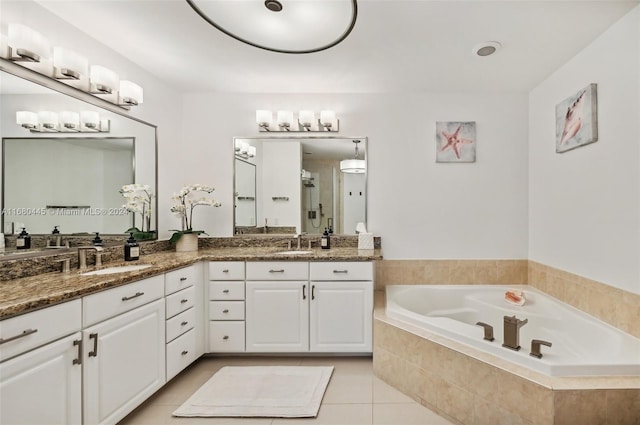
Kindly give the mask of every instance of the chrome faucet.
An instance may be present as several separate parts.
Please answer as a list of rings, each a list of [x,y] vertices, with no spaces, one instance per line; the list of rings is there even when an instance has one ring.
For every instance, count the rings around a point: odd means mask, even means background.
[[[297,250],[300,250],[301,248],[301,244],[302,236],[307,233],[303,232],[302,233],[296,234],[294,235],[293,240],[297,241],[296,242],[297,246]],[[288,249],[292,249],[293,248],[291,242],[293,241],[291,240],[289,240],[288,247]],[[309,248],[311,244],[309,239]]]
[[[514,316],[504,316],[503,347],[511,349],[517,351],[521,348],[519,344],[519,329],[527,323],[528,323],[528,319],[521,320],[516,318],[515,314]]]
[[[95,265],[100,267],[101,263],[101,256],[104,249],[98,246],[82,246],[78,248],[78,256],[79,270],[84,270],[87,268],[87,264],[86,251],[89,250],[96,250],[96,258]]]

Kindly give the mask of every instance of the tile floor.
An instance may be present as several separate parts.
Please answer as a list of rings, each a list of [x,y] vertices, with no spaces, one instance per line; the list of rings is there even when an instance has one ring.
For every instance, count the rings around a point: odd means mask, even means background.
[[[327,358],[317,357],[310,358],[288,357],[203,357],[177,376],[154,395],[120,422],[119,425],[196,425],[200,424],[225,425],[387,425],[452,425],[452,423],[404,395],[373,375],[372,358],[350,357]],[[172,417],[171,413],[178,407],[219,369],[231,365],[303,365],[334,366],[334,371],[326,391],[317,417],[296,419],[260,418],[182,418]]]

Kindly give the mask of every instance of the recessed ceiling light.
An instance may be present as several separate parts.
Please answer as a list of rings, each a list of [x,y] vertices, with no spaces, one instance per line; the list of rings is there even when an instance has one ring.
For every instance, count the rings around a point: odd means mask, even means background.
[[[475,56],[486,57],[495,54],[501,47],[501,43],[493,41],[489,41],[480,44],[474,47],[472,51]]]
[[[265,2],[265,6],[270,10],[276,12],[282,11],[283,7],[282,5],[279,1],[275,0],[266,0]]]

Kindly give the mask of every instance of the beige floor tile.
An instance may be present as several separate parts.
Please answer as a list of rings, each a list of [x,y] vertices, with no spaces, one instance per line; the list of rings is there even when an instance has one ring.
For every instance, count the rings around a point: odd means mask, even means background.
[[[296,419],[292,418],[282,419],[274,419],[271,425],[307,425],[311,424],[316,425],[372,425],[372,404],[323,404],[320,409],[317,418],[304,418]]]
[[[307,366],[334,366],[334,370],[333,375],[372,375],[373,373],[372,357],[305,357],[300,360],[300,365]]]
[[[373,379],[372,375],[365,375],[361,374],[351,375],[344,375],[334,374],[331,378],[328,386],[322,401],[323,404],[360,404],[365,403],[372,404],[373,383]]]
[[[162,425],[271,425],[273,420],[272,418],[193,418],[171,417]]]
[[[178,406],[164,405],[162,406],[154,405],[148,400],[117,424],[120,425],[161,425],[166,423],[171,418],[171,414]]]
[[[432,411],[414,402],[409,404],[390,403],[390,404],[377,403],[373,405],[373,425],[453,425],[451,422],[443,418]]]
[[[380,379],[374,376],[373,381],[373,403],[414,403],[414,400],[404,394]]]

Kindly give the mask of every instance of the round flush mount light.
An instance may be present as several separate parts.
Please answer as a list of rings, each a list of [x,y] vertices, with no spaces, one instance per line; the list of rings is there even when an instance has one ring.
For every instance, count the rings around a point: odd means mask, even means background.
[[[474,47],[472,51],[475,56],[484,57],[492,55],[499,51],[501,47],[501,43],[493,41],[489,41],[480,44]]]
[[[330,1],[318,0],[309,1],[291,0],[258,0],[232,1],[186,0],[193,10],[212,26],[231,37],[248,45],[273,52],[297,54],[318,52],[332,47],[343,41],[353,30],[357,16],[357,0],[334,0]]]

